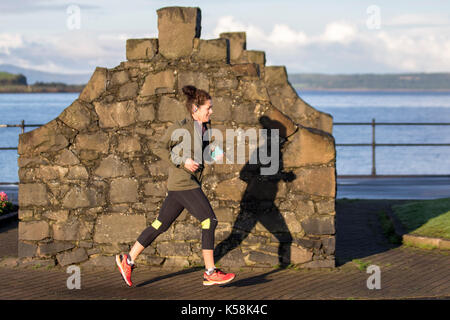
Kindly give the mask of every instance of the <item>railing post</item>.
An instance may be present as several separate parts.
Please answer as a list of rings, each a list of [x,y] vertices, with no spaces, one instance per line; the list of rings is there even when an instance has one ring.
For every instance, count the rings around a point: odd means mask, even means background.
[[[375,118],[373,118],[372,121],[372,176],[376,176],[376,169],[375,150],[376,146],[375,133]]]
[[[25,123],[24,119],[23,121],[22,119],[21,125],[22,131],[22,135],[24,133]]]

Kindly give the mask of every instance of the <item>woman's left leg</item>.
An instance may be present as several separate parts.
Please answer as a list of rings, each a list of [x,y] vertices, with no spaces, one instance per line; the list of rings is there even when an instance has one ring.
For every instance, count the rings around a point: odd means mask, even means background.
[[[202,252],[206,270],[211,270],[215,268],[214,257],[214,233],[218,222],[210,203],[206,196],[200,188],[195,188],[197,189],[188,190],[181,192],[179,198],[180,203],[197,219],[201,222],[202,232]]]

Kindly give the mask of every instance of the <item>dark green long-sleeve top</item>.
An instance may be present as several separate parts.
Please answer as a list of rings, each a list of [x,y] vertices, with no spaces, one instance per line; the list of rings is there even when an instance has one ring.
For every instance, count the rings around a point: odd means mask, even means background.
[[[210,144],[210,134],[205,142],[203,141],[202,134],[202,128],[190,115],[184,119],[176,122],[170,126],[165,134],[157,144],[154,153],[163,160],[169,162],[168,182],[167,187],[169,191],[189,190],[201,187],[203,169],[205,161],[203,154],[204,149]],[[189,157],[200,164],[198,169],[193,173],[184,167],[185,162]],[[210,129],[210,122],[203,124],[205,131]]]

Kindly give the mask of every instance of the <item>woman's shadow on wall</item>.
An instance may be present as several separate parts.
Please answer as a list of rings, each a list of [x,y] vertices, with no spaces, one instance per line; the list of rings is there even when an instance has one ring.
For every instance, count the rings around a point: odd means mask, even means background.
[[[291,182],[296,178],[293,172],[284,172],[281,152],[283,143],[285,142],[286,130],[284,126],[279,122],[275,121],[263,116],[259,120],[265,130],[267,128],[267,137],[264,143],[254,150],[257,161],[254,165],[250,160],[244,166],[240,172],[240,179],[247,183],[247,186],[240,202],[240,209],[232,228],[231,234],[217,245],[215,249],[215,261],[219,262],[226,254],[241,245],[244,240],[248,238],[251,232],[256,226],[258,222],[278,240],[278,266],[285,268],[290,264],[291,258],[290,248],[293,240],[288,227],[279,209],[275,204],[275,200],[277,195],[279,181]],[[261,161],[259,156],[261,147],[264,153],[267,149],[267,154],[272,162],[268,164],[263,164],[267,161]],[[271,134],[277,134],[271,131],[278,128],[279,139],[275,139],[277,146],[271,146]],[[253,235],[252,239],[247,239],[251,245],[257,245],[261,240]],[[272,166],[270,171],[276,170],[274,174],[267,174],[269,167],[274,165],[273,161],[278,161],[278,168]],[[257,282],[261,282],[264,277],[258,276]],[[261,252],[268,248],[263,243]]]

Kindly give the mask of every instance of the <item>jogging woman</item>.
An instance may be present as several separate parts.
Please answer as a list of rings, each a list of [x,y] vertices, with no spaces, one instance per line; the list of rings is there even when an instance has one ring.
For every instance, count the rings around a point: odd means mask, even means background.
[[[235,273],[225,273],[215,268],[214,257],[214,234],[217,223],[217,219],[209,202],[201,188],[203,165],[203,152],[210,141],[203,141],[203,133],[210,128],[210,117],[212,113],[212,105],[211,96],[205,91],[198,89],[193,86],[186,86],[182,89],[187,98],[186,106],[189,114],[184,120],[175,122],[168,130],[157,146],[155,152],[159,157],[169,163],[168,184],[167,183],[168,194],[162,205],[158,216],[149,227],[142,232],[128,254],[116,255],[116,263],[127,285],[132,287],[131,274],[135,266],[134,262],[140,253],[147,247],[161,234],[166,231],[185,208],[197,219],[201,222],[202,234],[202,252],[206,270],[203,275],[203,285],[224,284],[234,279]],[[198,141],[190,140],[188,146],[195,146],[181,156],[173,149],[180,145],[186,137]],[[178,132],[186,133],[182,139],[173,140],[172,133],[179,128]]]

